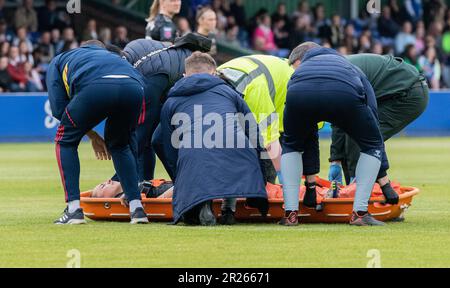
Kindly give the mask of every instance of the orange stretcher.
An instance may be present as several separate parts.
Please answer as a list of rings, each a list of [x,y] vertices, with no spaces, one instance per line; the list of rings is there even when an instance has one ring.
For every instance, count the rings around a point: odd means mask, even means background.
[[[353,199],[356,188],[355,184],[340,187],[339,198],[329,198],[332,183],[321,178],[317,178],[317,201],[321,208],[320,210],[303,206],[302,201],[305,190],[304,185],[300,190],[300,210],[299,212],[300,222],[313,223],[348,223],[352,212]],[[384,200],[380,187],[375,183],[369,205],[369,211],[377,220],[384,221],[403,219],[405,211],[410,207],[414,196],[420,192],[418,188],[410,187],[403,187],[396,183],[392,183],[394,190],[399,194],[400,202],[395,205],[383,204]],[[86,216],[92,220],[115,221],[129,221],[130,217],[128,209],[121,205],[120,199],[116,198],[91,198],[91,191],[81,193],[81,206]],[[269,211],[267,217],[262,217],[257,209],[246,207],[244,199],[238,199],[236,212],[235,216],[238,221],[251,222],[274,222],[280,220],[284,215],[284,205],[281,185],[275,185],[270,183],[266,186],[269,200]],[[142,203],[150,221],[172,221],[172,199],[146,198],[143,193]],[[220,216],[220,210],[221,200],[214,200],[213,209],[216,216]]]

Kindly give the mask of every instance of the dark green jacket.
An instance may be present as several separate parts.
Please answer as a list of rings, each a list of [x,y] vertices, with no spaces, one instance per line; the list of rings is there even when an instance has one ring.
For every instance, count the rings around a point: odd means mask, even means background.
[[[350,62],[361,69],[366,76],[373,87],[377,100],[392,95],[396,95],[406,93],[411,87],[415,83],[424,78],[421,75],[414,66],[406,63],[403,59],[389,55],[365,54],[356,54],[347,57]]]

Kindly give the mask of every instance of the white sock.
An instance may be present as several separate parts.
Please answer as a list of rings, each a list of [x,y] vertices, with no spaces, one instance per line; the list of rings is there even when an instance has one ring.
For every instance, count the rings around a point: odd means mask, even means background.
[[[80,208],[80,200],[75,200],[68,202],[68,212],[70,213],[74,213],[76,210]]]
[[[130,212],[133,213],[136,209],[137,208],[141,207],[142,209],[143,207],[141,201],[142,200],[133,200],[129,202],[129,204]]]

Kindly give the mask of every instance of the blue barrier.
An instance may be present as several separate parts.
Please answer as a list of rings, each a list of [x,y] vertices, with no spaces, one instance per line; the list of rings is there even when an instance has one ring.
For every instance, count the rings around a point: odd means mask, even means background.
[[[58,121],[51,116],[51,110],[46,93],[11,94],[0,94],[0,142],[21,142],[44,141],[53,141],[57,129]],[[437,136],[450,135],[450,91],[444,91],[442,92],[432,92],[430,96],[430,102],[428,107],[424,114],[418,119],[406,128],[401,135],[412,136]],[[324,135],[329,135],[329,124],[321,133]],[[103,123],[95,129],[100,132],[103,131]]]

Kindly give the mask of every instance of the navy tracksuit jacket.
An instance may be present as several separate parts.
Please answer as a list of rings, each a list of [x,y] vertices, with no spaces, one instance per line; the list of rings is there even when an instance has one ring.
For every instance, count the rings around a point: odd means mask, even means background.
[[[320,170],[318,135],[317,123],[323,121],[329,122],[339,127],[357,142],[362,152],[375,157],[382,161],[380,172],[378,178],[385,176],[389,166],[384,147],[383,139],[380,133],[376,99],[373,89],[366,77],[357,67],[353,65],[345,58],[332,49],[324,48],[315,48],[306,53],[299,67],[295,72],[289,82],[285,109],[284,122],[285,133],[283,141],[283,154],[295,151],[303,152],[304,175],[316,175]]]
[[[61,121],[56,137],[56,154],[64,190],[66,195],[66,201],[78,200],[80,196],[79,183],[80,166],[77,150],[79,143],[85,134],[101,122],[106,119],[105,132],[105,139],[107,147],[113,158],[114,165],[125,192],[130,200],[141,199],[137,184],[138,182],[136,155],[135,129],[144,99],[144,84],[141,74],[132,67],[127,61],[103,48],[93,45],[88,45],[67,52],[57,56],[50,64],[46,79],[49,92],[49,99],[54,117]]]

